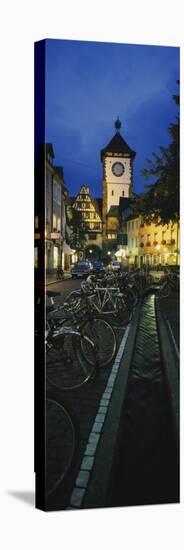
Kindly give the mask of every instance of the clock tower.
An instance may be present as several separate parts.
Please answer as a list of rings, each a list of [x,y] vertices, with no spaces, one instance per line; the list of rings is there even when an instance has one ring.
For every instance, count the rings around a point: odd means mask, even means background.
[[[116,132],[112,139],[105,148],[101,150],[101,161],[103,165],[103,234],[104,238],[108,238],[108,227],[113,231],[112,223],[112,219],[110,220],[107,218],[117,217],[119,202],[121,197],[128,198],[132,196],[133,182],[133,162],[136,154],[125,141],[120,133],[121,123],[118,116],[115,125]],[[117,220],[115,225],[117,226]]]

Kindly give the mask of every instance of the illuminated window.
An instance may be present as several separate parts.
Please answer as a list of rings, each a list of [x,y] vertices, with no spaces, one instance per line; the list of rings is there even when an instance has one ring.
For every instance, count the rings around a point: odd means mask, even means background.
[[[53,230],[56,229],[57,229],[57,218],[55,214],[53,214]]]
[[[35,229],[38,229],[39,225],[39,219],[37,214],[35,217]]]
[[[58,248],[54,246],[53,254],[53,258],[54,268],[57,268],[58,266]]]

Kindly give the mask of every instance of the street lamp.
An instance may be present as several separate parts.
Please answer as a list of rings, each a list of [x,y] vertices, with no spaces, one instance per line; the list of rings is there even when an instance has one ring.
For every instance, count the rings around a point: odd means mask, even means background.
[[[92,254],[92,250],[90,248],[89,253]]]
[[[109,251],[106,253],[109,255],[112,253]]]

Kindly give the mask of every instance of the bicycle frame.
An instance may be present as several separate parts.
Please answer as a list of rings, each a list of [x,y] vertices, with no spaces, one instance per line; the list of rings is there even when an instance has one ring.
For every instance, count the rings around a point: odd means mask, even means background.
[[[125,302],[123,299],[123,293],[120,292],[118,288],[112,287],[100,287],[96,286],[95,291],[92,295],[88,297],[92,306],[97,312],[99,314],[107,315],[111,314],[118,313],[117,302],[117,298],[121,298],[124,303],[124,307],[125,306]],[[112,309],[110,310],[105,311],[105,307],[107,304],[112,306]],[[97,297],[99,303],[99,307],[98,304],[93,299]]]

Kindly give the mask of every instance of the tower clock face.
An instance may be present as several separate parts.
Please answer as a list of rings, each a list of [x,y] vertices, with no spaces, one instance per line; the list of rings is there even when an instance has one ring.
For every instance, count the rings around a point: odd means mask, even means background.
[[[125,168],[122,162],[115,162],[112,166],[112,171],[114,175],[118,177],[122,176],[125,170]]]

